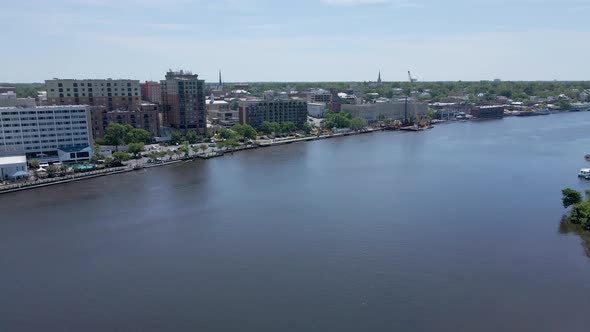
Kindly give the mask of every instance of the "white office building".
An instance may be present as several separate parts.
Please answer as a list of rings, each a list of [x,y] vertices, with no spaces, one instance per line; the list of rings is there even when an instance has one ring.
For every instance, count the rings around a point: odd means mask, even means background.
[[[0,107],[0,155],[25,155],[28,160],[37,159],[42,162],[81,162],[90,160],[92,153],[92,140],[89,107],[84,105],[50,106],[24,108],[14,107]]]
[[[327,109],[327,107],[325,103],[308,103],[307,105],[308,115],[315,118],[323,118],[325,110]]]

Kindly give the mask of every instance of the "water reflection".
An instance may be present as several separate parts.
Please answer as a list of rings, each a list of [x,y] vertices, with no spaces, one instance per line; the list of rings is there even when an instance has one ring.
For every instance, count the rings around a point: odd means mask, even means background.
[[[559,227],[559,234],[575,234],[579,236],[581,240],[581,243],[584,249],[586,256],[590,258],[590,231],[584,230],[581,225],[573,224],[568,221],[566,216],[563,216],[560,222]]]

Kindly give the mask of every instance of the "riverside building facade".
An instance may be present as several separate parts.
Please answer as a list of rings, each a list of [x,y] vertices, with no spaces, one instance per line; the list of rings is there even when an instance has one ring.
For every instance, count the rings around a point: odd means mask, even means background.
[[[37,159],[44,162],[81,162],[90,160],[92,153],[92,137],[90,127],[90,116],[89,107],[85,105],[69,105],[65,106],[49,106],[25,108],[13,107],[6,107],[0,108],[0,154],[7,155],[24,155],[29,159]]]

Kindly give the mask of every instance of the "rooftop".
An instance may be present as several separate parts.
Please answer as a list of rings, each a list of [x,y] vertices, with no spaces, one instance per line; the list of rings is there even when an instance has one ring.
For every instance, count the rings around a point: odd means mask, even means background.
[[[45,106],[25,107],[0,107],[1,110],[24,110],[29,109],[33,110],[54,109],[74,109],[85,108],[89,105],[53,105],[49,106]]]

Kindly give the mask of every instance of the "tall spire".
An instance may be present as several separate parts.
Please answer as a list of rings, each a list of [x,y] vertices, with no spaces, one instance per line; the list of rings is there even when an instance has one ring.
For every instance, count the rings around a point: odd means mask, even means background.
[[[219,88],[223,87],[222,86],[222,77],[221,70],[219,70]]]
[[[382,82],[381,78],[380,69],[379,71],[377,83],[381,83]]]

